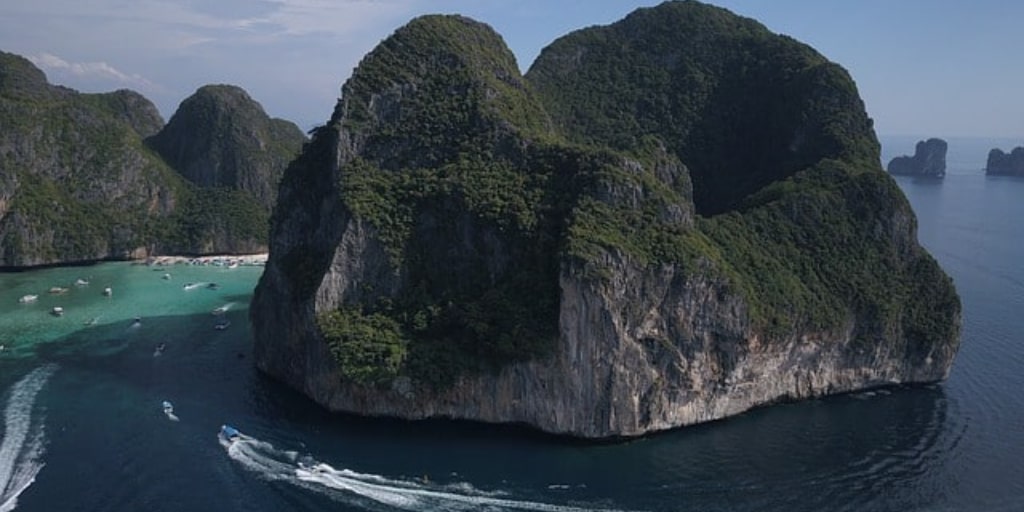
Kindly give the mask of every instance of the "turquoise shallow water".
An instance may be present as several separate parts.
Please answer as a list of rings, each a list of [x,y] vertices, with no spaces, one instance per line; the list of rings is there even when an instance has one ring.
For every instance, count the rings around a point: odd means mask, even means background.
[[[252,363],[247,301],[262,269],[173,266],[169,272],[121,263],[0,275],[0,378],[0,511],[215,510],[277,511],[286,510],[459,511],[463,510],[834,511],[1024,510],[1024,371],[1024,187],[1024,181],[955,171],[942,182],[898,181],[920,217],[920,238],[953,277],[964,302],[964,342],[949,380],[938,386],[908,387],[763,408],[727,420],[616,444],[573,443],[512,428],[439,421],[413,423],[328,414],[301,396],[259,375]],[[218,441],[217,430],[229,422],[251,437],[228,447]],[[230,327],[220,332],[210,311],[227,303]],[[181,288],[187,283],[218,282],[219,290]],[[173,401],[177,422],[160,410],[163,399]],[[37,304],[18,305],[18,296],[39,293]],[[52,286],[69,286],[67,294],[53,297],[46,292]],[[58,319],[47,312],[57,304],[67,311]],[[76,278],[89,278],[88,287],[73,287]],[[108,299],[100,291],[109,284],[115,293]],[[159,356],[153,354],[160,342],[167,346]]]

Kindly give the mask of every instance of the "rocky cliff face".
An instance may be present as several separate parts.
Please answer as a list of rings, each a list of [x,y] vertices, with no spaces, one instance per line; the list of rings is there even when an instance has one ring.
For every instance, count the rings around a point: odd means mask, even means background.
[[[245,191],[252,195],[269,211],[273,206],[279,181],[288,163],[297,155],[305,141],[305,135],[293,123],[268,117],[262,107],[239,87],[226,85],[208,85],[201,88],[183,102],[165,127],[147,140],[148,144],[188,180],[202,187],[221,187]]]
[[[233,89],[224,95],[246,99],[236,110],[211,108],[216,112],[245,112],[252,115],[226,115],[228,124],[197,127],[186,118],[166,128],[155,106],[140,94],[125,90],[101,94],[84,94],[48,84],[44,74],[23,57],[0,52],[0,162],[0,267],[18,267],[146,256],[153,253],[222,253],[262,251],[266,246],[266,225],[276,180],[286,165],[286,154],[298,152],[303,136],[293,124],[269,120],[248,96]],[[147,137],[174,144],[197,141],[173,136],[183,129],[193,129],[204,140],[216,140],[219,153],[194,155],[186,162],[173,162],[189,169],[211,167],[229,157],[247,170],[231,184],[205,179],[203,174],[190,175],[199,185],[190,184],[170,165],[142,144]]]
[[[141,136],[162,122],[153,105],[135,93],[83,94],[47,84],[44,74],[22,57],[0,53],[0,116],[4,126],[0,138],[0,266],[27,266],[128,256],[146,244],[138,235],[146,224],[169,215],[177,201],[170,187],[174,172],[142,147]]]
[[[915,148],[914,156],[901,156],[893,158],[887,166],[888,172],[895,175],[903,175],[941,178],[945,176],[947,144],[943,139],[932,138],[925,141],[919,141]]]
[[[997,148],[991,150],[987,156],[986,174],[995,175],[1001,175],[1024,176],[1024,147],[1016,147],[1008,154]]]
[[[847,73],[806,47],[722,10],[692,2],[671,2],[635,13],[616,25],[582,30],[552,44],[522,79],[499,35],[467,18],[434,16],[415,19],[367,55],[346,85],[334,113],[284,175],[272,225],[271,255],[251,306],[257,366],[333,410],[411,418],[442,417],[529,424],[546,431],[585,437],[629,436],[721,418],[764,404],[891,384],[938,381],[946,377],[959,343],[960,302],[949,279],[916,241],[916,222],[904,196],[878,165],[878,143]]]

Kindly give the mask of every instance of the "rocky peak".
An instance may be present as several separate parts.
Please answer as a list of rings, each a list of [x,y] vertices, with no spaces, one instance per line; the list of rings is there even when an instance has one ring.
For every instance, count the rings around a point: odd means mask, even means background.
[[[182,103],[165,127],[158,133],[147,139],[147,144],[160,154],[169,164],[191,182],[204,187],[220,187],[245,191],[255,196],[268,211],[274,203],[277,185],[286,166],[301,148],[306,136],[294,124],[269,117],[260,104],[255,101],[241,88],[229,85],[208,85],[200,88]]]
[[[889,173],[896,175],[904,175],[941,178],[945,176],[946,164],[947,142],[938,138],[931,138],[917,143],[915,147],[915,152],[913,156],[899,156],[891,159],[887,167]]]
[[[519,133],[530,136],[547,131],[547,117],[533,97],[532,92],[520,75],[515,59],[500,36],[487,25],[461,16],[430,15],[417,18],[399,29],[363,59],[343,89],[343,101],[339,102],[332,122],[341,122],[359,147],[354,150],[386,169],[431,166],[450,161],[459,153],[473,146],[501,147],[511,145],[510,134]]]
[[[151,101],[135,91],[124,89],[112,92],[94,95],[100,101],[104,102],[111,113],[121,116],[142,138],[149,137],[159,132],[164,127],[164,121],[157,108]]]
[[[628,150],[641,146],[643,135],[655,135],[690,168],[697,211],[706,217],[740,208],[748,197],[768,184],[787,177],[824,158],[860,159],[866,162],[878,160],[879,146],[855,86],[846,71],[803,43],[771,33],[757,21],[734,15],[727,10],[693,1],[676,1],[638,10],[612,25],[586,28],[561,37],[544,49],[526,74],[559,128],[570,140]]]
[[[0,51],[0,95],[12,97],[31,98],[40,98],[48,96],[53,88],[48,82],[44,72],[27,59],[18,55]]]

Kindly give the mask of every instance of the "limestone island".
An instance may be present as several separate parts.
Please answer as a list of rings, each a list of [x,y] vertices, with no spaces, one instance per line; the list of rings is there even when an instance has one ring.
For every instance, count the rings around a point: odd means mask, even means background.
[[[0,183],[0,268],[9,269],[111,260],[143,259],[161,255],[236,255],[266,252],[270,212],[276,200],[277,184],[289,162],[298,154],[307,138],[294,123],[269,117],[258,103],[236,85],[205,85],[184,101],[166,125],[152,101],[129,89],[93,95],[50,84],[43,72],[22,56],[0,52]]]
[[[917,241],[916,219],[906,198],[880,164],[880,146],[853,81],[845,70],[809,47],[726,10],[692,1],[677,1],[635,11],[617,23],[574,31],[546,47],[524,76],[503,39],[487,25],[456,15],[428,15],[411,20],[365,56],[345,84],[329,121],[318,128],[282,178],[271,226],[269,256],[250,309],[257,367],[333,411],[413,419],[438,417],[528,425],[550,433],[587,438],[621,438],[728,417],[761,405],[891,385],[940,381],[947,376],[960,342],[961,304],[951,280]]]
[[[944,178],[946,170],[946,156],[948,145],[946,141],[938,138],[931,138],[924,141],[920,141],[916,144],[914,156],[899,156],[892,159],[887,166],[888,172],[894,175],[899,175],[934,178]]]
[[[997,175],[1024,176],[1024,147],[1017,146],[1008,154],[997,148],[992,149],[988,155],[986,169],[986,175]]]

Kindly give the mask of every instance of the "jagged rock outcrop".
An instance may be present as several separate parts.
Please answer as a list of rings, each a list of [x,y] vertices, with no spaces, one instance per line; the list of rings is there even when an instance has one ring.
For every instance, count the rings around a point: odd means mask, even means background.
[[[188,254],[257,252],[266,249],[266,227],[270,206],[255,199],[254,192],[269,197],[273,182],[261,183],[259,179],[275,180],[271,166],[286,167],[282,155],[299,147],[294,136],[298,128],[283,129],[279,123],[244,117],[235,118],[231,133],[207,131],[202,134],[219,141],[226,154],[234,143],[253,155],[243,160],[260,169],[235,190],[189,185],[170,165],[143,145],[144,138],[158,135],[164,123],[153,103],[137,93],[125,90],[101,94],[82,94],[68,88],[50,85],[42,71],[20,56],[0,52],[0,177],[0,267],[20,267],[136,257],[169,253]],[[243,145],[231,137],[237,132],[251,134],[266,148]],[[254,136],[269,131],[267,139]],[[274,159],[260,156],[273,153]]]
[[[896,175],[941,178],[945,176],[946,166],[946,156],[948,145],[946,141],[936,138],[931,138],[924,141],[920,141],[916,144],[914,156],[899,156],[891,159],[887,167],[889,173]]]
[[[1024,176],[1024,147],[1016,147],[1008,154],[997,148],[992,149],[987,156],[986,175],[999,175]]]
[[[879,146],[855,87],[845,71],[805,46],[719,8],[686,0],[637,11],[614,25],[576,31],[547,47],[523,79],[502,40],[489,27],[458,16],[426,16],[409,22],[365,57],[346,84],[333,115],[284,174],[272,226],[270,257],[251,306],[257,367],[333,410],[410,418],[443,417],[528,424],[549,432],[588,437],[629,436],[726,417],[763,404],[892,384],[942,380],[959,346],[960,302],[950,280],[916,241],[916,220],[901,191],[879,165]]]
[[[165,127],[157,134],[147,139],[147,143],[188,180],[202,187],[220,187],[245,191],[257,198],[268,211],[273,207],[280,178],[288,164],[297,155],[305,141],[305,136],[294,123],[268,117],[260,104],[255,101],[241,88],[228,85],[208,85],[200,88],[182,103]]]

